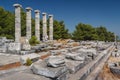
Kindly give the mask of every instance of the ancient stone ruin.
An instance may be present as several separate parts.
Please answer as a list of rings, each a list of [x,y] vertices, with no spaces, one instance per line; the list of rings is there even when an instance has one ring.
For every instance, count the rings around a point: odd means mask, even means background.
[[[115,57],[119,55],[112,51],[115,47],[112,42],[96,41],[86,41],[74,42],[76,41],[70,39],[65,41],[66,42],[58,41],[53,39],[53,15],[49,15],[49,36],[47,33],[47,13],[42,13],[43,33],[42,37],[40,37],[40,10],[34,10],[35,13],[35,35],[39,42],[42,38],[42,43],[32,46],[29,44],[29,40],[32,36],[31,27],[31,13],[33,10],[31,7],[27,7],[26,10],[26,36],[21,36],[21,16],[20,14],[22,5],[18,4],[14,4],[15,10],[15,41],[1,37],[0,40],[0,80],[97,80],[98,75],[101,70],[102,69],[104,64],[111,54]],[[99,72],[94,72],[97,71]]]
[[[13,6],[15,7],[15,42],[11,41],[13,42],[5,42],[5,40],[1,40],[0,42],[1,44],[1,48],[0,52],[8,52],[20,54],[24,54],[33,52],[35,51],[31,50],[32,47],[30,46],[29,41],[30,40],[32,35],[31,28],[31,17],[32,13],[31,15],[32,8],[30,7],[26,7],[26,37],[22,37],[21,34],[21,17],[20,12],[21,14],[21,9],[22,5],[18,4],[14,4]],[[42,38],[41,38],[40,37],[40,11],[38,10],[33,11],[35,12],[35,35],[37,38],[39,42],[41,40],[39,39],[43,39],[42,41],[46,41],[51,40],[49,41],[53,40],[53,15],[49,15],[49,36],[48,38],[47,29],[47,20],[46,22],[47,18],[47,14],[46,13],[42,13],[43,17],[43,34]]]

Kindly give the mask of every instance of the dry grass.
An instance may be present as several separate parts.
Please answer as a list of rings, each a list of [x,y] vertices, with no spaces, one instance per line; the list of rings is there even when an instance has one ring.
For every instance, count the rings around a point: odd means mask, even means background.
[[[74,42],[72,45],[73,47],[78,46],[79,46],[79,43],[78,42]]]
[[[58,42],[56,43],[59,43],[66,44],[68,40],[66,39],[60,39],[56,41]]]

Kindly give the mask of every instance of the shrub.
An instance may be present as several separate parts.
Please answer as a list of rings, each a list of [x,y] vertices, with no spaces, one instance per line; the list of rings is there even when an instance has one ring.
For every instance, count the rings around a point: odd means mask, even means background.
[[[27,58],[26,63],[27,66],[30,66],[32,64],[32,60],[29,58]]]
[[[30,45],[35,46],[35,45],[40,43],[37,39],[37,37],[36,36],[32,36],[30,40],[29,41]]]

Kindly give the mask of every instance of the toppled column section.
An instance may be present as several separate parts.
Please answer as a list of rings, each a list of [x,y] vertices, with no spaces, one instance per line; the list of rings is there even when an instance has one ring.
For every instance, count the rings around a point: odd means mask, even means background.
[[[21,11],[21,7],[23,7],[19,4],[15,4],[13,5],[15,8],[15,42],[20,42],[21,32],[21,13],[20,15]]]
[[[28,41],[30,38],[31,40],[31,12],[32,8],[28,7],[26,9],[26,33]]]

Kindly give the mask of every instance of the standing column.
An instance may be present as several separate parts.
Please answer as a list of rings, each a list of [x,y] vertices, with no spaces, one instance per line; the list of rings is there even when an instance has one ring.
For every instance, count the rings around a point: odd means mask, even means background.
[[[47,32],[47,24],[46,13],[42,13],[43,17],[43,41],[46,41],[48,39]]]
[[[30,38],[31,40],[31,12],[32,8],[28,7],[26,9],[26,33],[28,41]]]
[[[37,38],[39,42],[40,40],[40,11],[39,10],[35,10],[35,35]]]
[[[13,5],[15,8],[15,42],[20,42],[21,32],[21,7],[23,7],[19,4],[15,4]]]
[[[53,15],[49,15],[49,40],[53,40]]]

